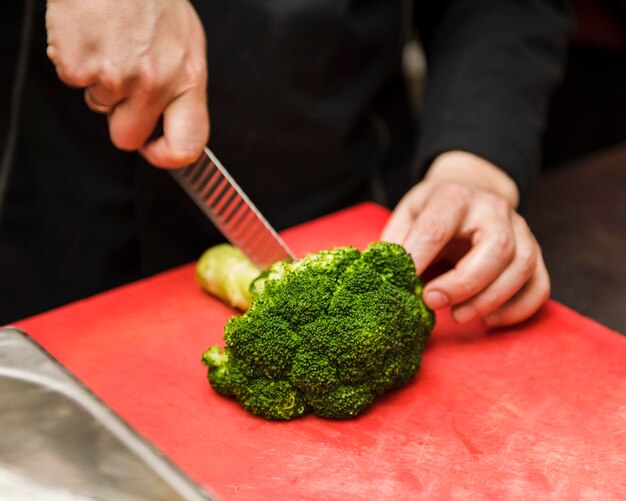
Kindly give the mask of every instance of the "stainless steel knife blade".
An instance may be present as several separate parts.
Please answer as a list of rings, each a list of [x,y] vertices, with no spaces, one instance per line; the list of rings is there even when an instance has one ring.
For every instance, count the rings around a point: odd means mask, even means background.
[[[193,164],[185,168],[169,171],[180,185],[210,219],[224,236],[234,245],[240,248],[255,265],[262,269],[266,269],[275,262],[287,259],[293,261],[294,257],[292,252],[211,151],[205,146],[202,156]]]

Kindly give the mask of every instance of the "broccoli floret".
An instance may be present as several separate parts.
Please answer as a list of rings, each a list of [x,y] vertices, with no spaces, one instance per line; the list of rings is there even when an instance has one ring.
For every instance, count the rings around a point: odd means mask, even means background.
[[[369,408],[376,397],[408,383],[419,369],[425,342],[434,325],[434,315],[421,300],[422,285],[409,254],[399,245],[377,241],[362,252],[352,247],[342,247],[311,254],[296,262],[278,262],[251,283],[251,306],[246,312],[231,319],[225,329],[226,348],[213,347],[206,351],[203,358],[211,385],[220,394],[236,398],[248,411],[268,419],[287,420],[311,412],[325,418],[353,418]]]
[[[303,394],[287,380],[276,380],[260,378],[250,380],[246,386],[239,388],[240,392],[236,396],[244,408],[252,413],[263,417],[267,419],[278,420],[288,420],[302,415],[308,411],[308,406]]]

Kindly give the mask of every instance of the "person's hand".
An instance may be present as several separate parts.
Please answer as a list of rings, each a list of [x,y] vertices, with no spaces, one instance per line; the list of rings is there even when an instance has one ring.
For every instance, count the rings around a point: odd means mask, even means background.
[[[464,152],[454,151],[442,154],[433,163],[425,179],[405,195],[396,208],[382,234],[380,239],[402,244],[413,256],[418,274],[422,274],[430,264],[440,259],[449,260],[454,266],[451,270],[435,278],[425,286],[423,296],[425,301],[433,310],[452,305],[453,318],[461,324],[480,317],[487,326],[509,325],[527,319],[546,301],[550,293],[550,281],[539,246],[523,218],[515,212],[519,195],[514,182],[504,172],[482,158]]]
[[[85,88],[85,100],[93,111],[108,114],[110,135],[114,146],[124,150],[137,150],[152,164],[162,167],[178,167],[186,165],[197,159],[208,139],[209,123],[206,92],[207,76],[204,29],[195,11],[188,0],[48,0],[46,15],[48,42],[47,52],[61,80],[70,86]],[[149,139],[162,115],[164,136],[153,140]]]

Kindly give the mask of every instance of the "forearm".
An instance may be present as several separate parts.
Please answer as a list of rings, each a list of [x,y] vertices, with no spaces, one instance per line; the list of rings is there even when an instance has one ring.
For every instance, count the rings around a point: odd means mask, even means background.
[[[503,169],[517,183],[522,199],[529,193],[540,158],[540,143],[548,101],[553,88],[559,80],[563,69],[568,29],[567,2],[539,0],[527,2],[474,0],[453,0],[429,9],[439,9],[439,13],[429,13],[433,23],[419,27],[427,58],[427,81],[423,106],[417,163],[422,175],[436,157],[447,151],[460,150],[472,153]]]

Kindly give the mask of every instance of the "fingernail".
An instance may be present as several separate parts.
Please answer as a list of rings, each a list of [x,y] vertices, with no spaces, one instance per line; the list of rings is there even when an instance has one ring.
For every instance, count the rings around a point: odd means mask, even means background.
[[[426,303],[431,309],[435,310],[443,308],[449,305],[449,299],[446,295],[439,291],[430,291],[424,295],[424,299]]]
[[[472,320],[477,316],[477,312],[473,307],[469,306],[463,306],[453,311],[453,316],[455,320],[459,323],[463,324],[468,322]]]

